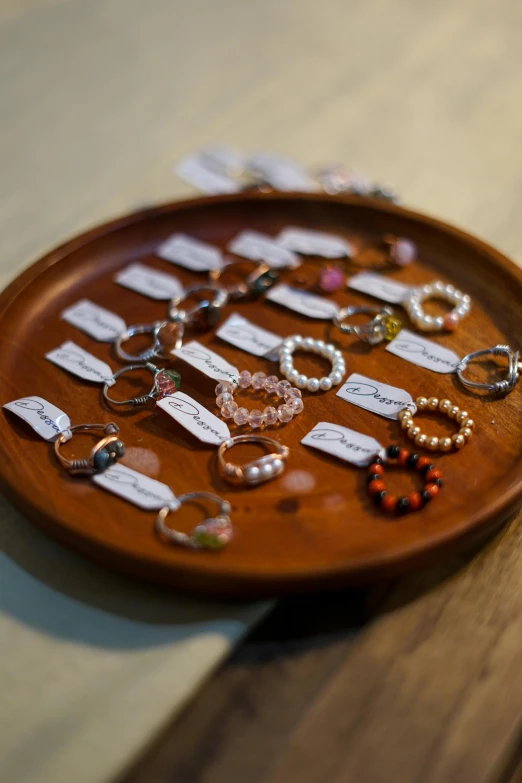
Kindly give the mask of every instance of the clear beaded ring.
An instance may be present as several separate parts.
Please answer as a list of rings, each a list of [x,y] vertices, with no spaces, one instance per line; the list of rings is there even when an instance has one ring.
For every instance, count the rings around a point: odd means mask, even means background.
[[[439,280],[415,288],[411,288],[402,304],[414,325],[421,331],[454,331],[462,320],[469,312],[471,308],[471,299],[469,295],[463,293],[450,284],[446,284]],[[432,316],[425,313],[421,303],[429,299],[437,299],[445,301],[454,306],[452,310],[443,316]]]
[[[273,375],[268,377],[262,372],[251,373],[245,370],[239,374],[238,387],[245,390],[251,387],[255,391],[264,392],[284,401],[277,407],[267,406],[262,410],[257,409],[249,410],[244,407],[240,407],[234,399],[235,385],[228,381],[222,381],[215,387],[216,403],[223,419],[233,419],[235,424],[239,426],[248,426],[253,429],[273,425],[277,423],[286,424],[304,408],[300,390],[291,386],[289,381],[280,379]]]

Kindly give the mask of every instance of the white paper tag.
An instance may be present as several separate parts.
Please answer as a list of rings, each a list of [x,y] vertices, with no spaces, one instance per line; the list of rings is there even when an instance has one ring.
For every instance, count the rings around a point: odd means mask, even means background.
[[[282,337],[255,325],[235,312],[228,318],[216,332],[216,336],[229,343],[255,356],[272,356],[279,346],[282,340]]]
[[[345,427],[327,422],[320,422],[301,440],[302,444],[312,447],[358,466],[366,466],[377,456],[383,457],[385,451],[383,446],[375,439]]]
[[[17,415],[25,421],[43,438],[48,441],[54,441],[60,433],[70,428],[70,420],[67,414],[44,399],[36,396],[29,396],[4,404],[3,407]]]
[[[336,302],[300,289],[294,288],[285,284],[279,284],[272,287],[266,295],[267,299],[301,314],[316,319],[331,319],[339,314],[339,307]]]
[[[453,351],[403,328],[396,337],[387,345],[386,350],[399,357],[411,363],[441,374],[453,373],[457,369],[460,359]]]
[[[231,435],[227,424],[209,411],[202,405],[185,393],[178,392],[174,395],[167,396],[157,401],[157,405],[171,416],[186,429],[203,442],[218,446]]]
[[[95,304],[87,299],[82,299],[62,312],[61,316],[64,320],[78,328],[95,339],[102,342],[113,342],[127,328],[123,319],[110,311]]]
[[[107,383],[110,387],[115,382],[112,378],[114,372],[109,365],[83,349],[71,341],[66,341],[59,347],[49,352],[45,355],[48,360],[80,378],[96,383]]]
[[[311,191],[315,190],[313,182],[302,165],[293,160],[277,156],[269,153],[259,152],[250,157],[246,163],[246,168],[256,176],[259,176],[277,190],[286,191]]]
[[[372,296],[392,304],[399,304],[406,298],[410,291],[411,287],[386,277],[372,273],[362,272],[348,279],[347,286],[353,289]]]
[[[277,237],[278,244],[285,248],[301,254],[318,256],[331,259],[349,257],[353,255],[353,246],[346,240],[339,236],[318,231],[296,227],[287,227]]]
[[[408,408],[414,413],[417,408],[409,393],[403,390],[374,380],[354,372],[342,385],[336,395],[360,407],[390,419],[397,419],[398,414],[403,408]]]
[[[209,195],[235,193],[241,189],[241,183],[232,178],[227,172],[225,167],[219,167],[211,164],[207,155],[199,153],[196,153],[185,156],[175,167],[175,172],[178,176],[204,193]]]
[[[173,492],[167,485],[118,463],[111,466],[103,472],[92,476],[92,481],[104,489],[146,510],[158,510],[167,506],[173,511],[179,508],[180,504]]]
[[[138,263],[134,263],[119,272],[115,278],[115,282],[125,287],[156,300],[167,300],[182,295],[183,288],[179,280],[171,275],[162,272]]]
[[[274,238],[255,231],[245,230],[239,233],[228,245],[227,249],[232,253],[252,260],[264,262],[274,269],[289,267],[294,269],[302,263],[299,257],[292,251],[280,246]]]
[[[179,265],[192,271],[203,272],[219,268],[223,265],[223,255],[220,249],[208,243],[203,242],[181,233],[178,233],[171,236],[157,248],[156,253],[160,258]]]
[[[239,373],[237,368],[228,363],[225,359],[218,354],[205,347],[196,341],[191,341],[178,349],[174,349],[171,353],[217,381],[227,380],[237,384]]]

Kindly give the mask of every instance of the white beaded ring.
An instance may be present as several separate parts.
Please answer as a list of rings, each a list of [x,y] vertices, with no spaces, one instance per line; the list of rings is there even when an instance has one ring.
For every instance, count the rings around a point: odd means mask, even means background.
[[[332,344],[309,337],[304,338],[300,335],[292,335],[283,340],[279,349],[280,371],[290,383],[295,383],[298,389],[306,389],[311,392],[326,391],[341,383],[346,372],[346,367],[342,352]],[[328,359],[332,364],[332,373],[319,379],[314,377],[310,378],[294,369],[292,355],[297,350],[314,353]]]
[[[450,284],[446,284],[438,280],[416,288],[412,288],[406,298],[402,303],[414,325],[421,331],[437,331],[441,330],[454,331],[460,322],[469,312],[471,308],[471,299],[469,295],[463,293]],[[455,307],[452,311],[443,316],[432,316],[425,313],[421,304],[428,299],[438,299],[446,301]]]
[[[286,380],[281,380],[275,375],[267,377],[264,372],[257,372],[252,375],[244,369],[239,375],[238,384],[240,388],[246,389],[251,386],[256,391],[263,391],[268,395],[272,395],[284,401],[278,407],[268,406],[261,410],[257,409],[249,410],[243,407],[239,407],[234,398],[235,385],[228,381],[222,381],[215,387],[216,403],[223,418],[228,419],[233,419],[235,424],[239,426],[246,425],[253,429],[273,425],[277,423],[286,424],[304,408],[300,390],[295,388]]]

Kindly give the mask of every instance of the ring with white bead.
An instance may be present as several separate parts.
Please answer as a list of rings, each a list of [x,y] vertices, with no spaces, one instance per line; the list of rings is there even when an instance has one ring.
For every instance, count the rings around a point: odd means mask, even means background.
[[[283,474],[285,462],[289,455],[289,448],[270,438],[260,435],[253,435],[245,434],[228,439],[221,444],[218,450],[218,461],[223,477],[232,484],[244,484],[248,486],[255,486]],[[240,466],[226,461],[225,456],[227,451],[236,445],[245,442],[259,443],[270,448],[271,452],[259,458],[246,463]]]
[[[293,335],[283,339],[279,349],[280,373],[299,389],[305,389],[313,393],[319,391],[328,391],[332,387],[341,383],[346,373],[346,366],[342,352],[332,344],[326,343],[322,340],[298,335]],[[332,363],[332,370],[329,375],[319,378],[307,376],[298,372],[294,367],[293,360],[293,355],[296,350],[313,353],[327,359]]]
[[[469,295],[463,293],[450,284],[449,285],[439,280],[411,289],[402,304],[406,310],[413,324],[421,331],[454,331],[462,319],[468,315],[471,308],[471,299]],[[452,305],[454,309],[442,316],[432,316],[425,313],[422,304],[428,299],[437,299],[445,301]]]

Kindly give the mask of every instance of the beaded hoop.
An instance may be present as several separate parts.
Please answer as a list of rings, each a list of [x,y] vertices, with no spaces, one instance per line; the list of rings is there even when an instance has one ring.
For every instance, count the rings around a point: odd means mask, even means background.
[[[431,462],[430,458],[423,457],[394,445],[386,448],[386,458],[397,465],[417,471],[423,476],[424,486],[422,491],[412,493],[407,496],[397,497],[387,492],[383,479],[384,471],[383,459],[377,458],[368,466],[367,488],[370,496],[383,512],[402,514],[419,510],[437,494],[442,484],[441,478],[442,474]]]
[[[414,424],[412,411],[406,408],[400,411],[398,415],[402,428],[410,439],[414,440],[415,445],[426,448],[431,451],[449,452],[453,449],[460,449],[467,443],[473,434],[474,422],[470,417],[467,411],[461,409],[457,406],[452,404],[450,400],[446,399],[439,400],[435,397],[418,397],[415,402],[418,410],[425,410],[442,413],[450,419],[455,420],[460,426],[459,432],[450,437],[430,437],[423,433],[420,428]]]
[[[456,329],[461,319],[467,315],[471,308],[471,299],[469,295],[463,293],[450,284],[446,284],[438,280],[416,288],[412,288],[406,298],[402,303],[414,325],[422,331],[437,331],[441,330],[452,331]],[[421,304],[428,299],[438,299],[446,301],[454,306],[453,310],[445,315],[436,317],[425,314]]]
[[[283,340],[279,349],[280,371],[290,383],[295,383],[298,389],[306,389],[311,392],[326,391],[341,383],[346,372],[346,367],[342,352],[333,345],[310,337],[304,338],[300,335],[292,335]],[[314,353],[328,359],[332,364],[332,373],[319,379],[314,377],[310,378],[296,370],[293,365],[292,355],[297,350]]]
[[[262,372],[257,372],[252,375],[246,369],[239,374],[238,386],[243,389],[251,387],[257,391],[264,391],[268,395],[273,395],[277,398],[285,400],[278,407],[266,406],[263,411],[256,409],[250,411],[246,408],[238,406],[234,399],[235,386],[229,381],[220,382],[216,387],[216,403],[223,418],[228,419],[233,419],[235,424],[239,426],[247,425],[254,429],[264,426],[269,426],[277,423],[286,424],[304,408],[300,390],[292,387],[289,381],[285,380],[281,381],[274,375],[268,377]]]

